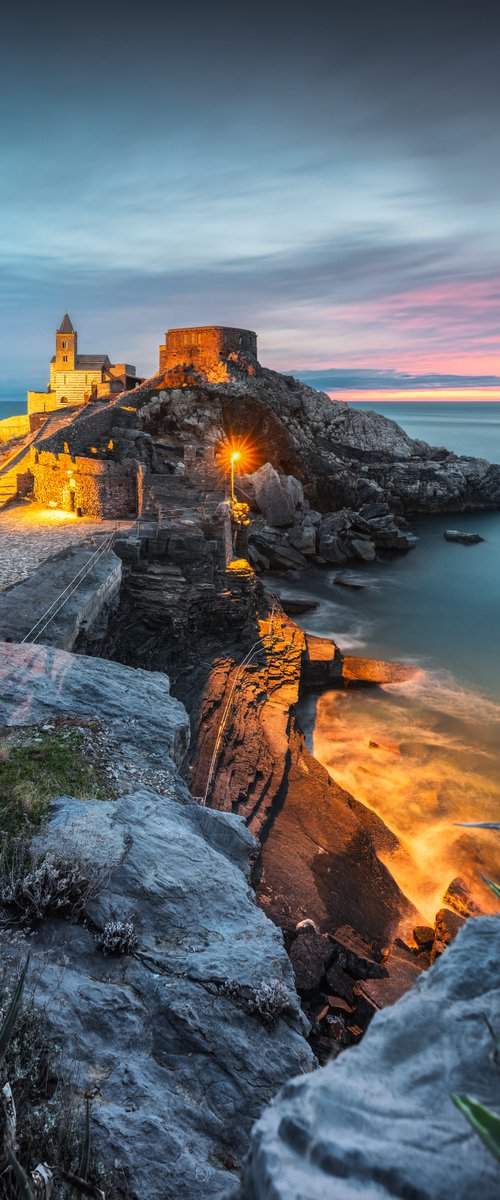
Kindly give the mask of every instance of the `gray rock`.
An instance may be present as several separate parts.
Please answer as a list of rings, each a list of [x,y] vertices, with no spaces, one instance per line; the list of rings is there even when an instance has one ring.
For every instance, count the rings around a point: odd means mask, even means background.
[[[0,643],[0,724],[15,725],[35,723],[56,716],[71,716],[103,722],[110,729],[119,754],[126,753],[128,745],[134,741],[140,748],[141,756],[148,762],[157,762],[169,755],[174,763],[180,764],[188,748],[190,732],[188,717],[183,705],[171,696],[168,676],[161,672],[150,672],[95,658],[76,655],[42,645]]]
[[[477,544],[485,540],[480,534],[463,532],[449,529],[443,533],[443,537],[448,541],[457,542],[467,545],[473,544]]]
[[[269,524],[275,527],[281,527],[289,525],[293,522],[295,511],[304,501],[304,493],[301,483],[290,475],[280,475],[268,461],[258,471],[247,477],[251,485],[257,506]]]
[[[376,1014],[361,1044],[350,1049],[315,1075],[288,1083],[254,1128],[250,1155],[241,1189],[231,1193],[240,1200],[334,1200],[391,1200],[408,1195],[423,1200],[470,1200],[480,1186],[482,1200],[498,1200],[498,1165],[451,1101],[452,1093],[468,1093],[498,1112],[500,1107],[500,1075],[492,1060],[492,1041],[484,1017],[486,1013],[493,1028],[500,1026],[500,989],[498,971],[500,952],[500,921],[495,917],[471,919],[436,965],[421,976],[416,986],[394,1005]]]
[[[227,1179],[226,1158],[239,1164],[245,1152],[252,1122],[290,1074],[311,1069],[314,1060],[303,1035],[305,1028],[280,932],[256,905],[248,883],[249,861],[256,847],[241,818],[177,802],[175,779],[170,798],[141,790],[116,802],[80,802],[65,797],[58,802],[43,843],[74,856],[89,854],[111,872],[100,896],[88,906],[88,915],[100,930],[111,919],[133,920],[138,939],[138,950],[131,956],[103,958],[88,930],[55,920],[40,926],[30,938],[31,956],[30,978],[37,984],[37,1003],[46,1004],[53,1033],[64,1050],[62,1063],[78,1075],[82,1088],[98,1084],[99,1093],[93,1104],[94,1149],[106,1168],[118,1165],[129,1195],[156,1200],[193,1200],[219,1194]],[[277,992],[280,1010],[273,1026],[259,1017],[258,1004],[266,1004],[269,992]],[[9,950],[21,960],[23,950]]]
[[[348,545],[351,549],[355,557],[365,561],[374,561],[376,552],[374,544],[370,541],[361,540],[360,538],[350,538]]]
[[[316,555],[316,532],[314,527],[307,518],[303,524],[295,526],[289,530],[288,535],[289,543],[306,557],[310,557]]]
[[[371,586],[371,581],[364,577],[355,575],[349,572],[344,572],[335,576],[334,583],[337,585],[349,588],[355,590],[360,590]]]

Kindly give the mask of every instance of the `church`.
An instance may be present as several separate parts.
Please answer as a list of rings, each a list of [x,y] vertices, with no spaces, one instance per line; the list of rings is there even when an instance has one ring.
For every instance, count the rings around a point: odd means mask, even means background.
[[[78,354],[78,335],[67,312],[56,334],[55,354],[50,363],[50,380],[46,392],[28,391],[28,413],[38,413],[80,404],[96,398],[115,395],[133,388],[143,381],[136,374],[135,366],[125,363],[112,364],[107,354]]]

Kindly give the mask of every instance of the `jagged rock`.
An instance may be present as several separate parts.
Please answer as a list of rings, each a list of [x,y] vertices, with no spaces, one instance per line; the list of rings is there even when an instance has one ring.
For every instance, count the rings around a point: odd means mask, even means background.
[[[314,527],[307,517],[302,525],[294,526],[288,533],[288,539],[291,545],[307,557],[315,556],[316,552],[316,532]]]
[[[379,955],[348,925],[343,925],[334,931],[333,940],[337,950],[337,958],[340,966],[355,978],[360,979],[380,979],[386,977],[388,973],[386,968],[381,964]]]
[[[443,537],[448,541],[457,542],[467,545],[483,542],[485,539],[478,534],[472,533],[462,532],[455,530],[447,530],[443,533]]]
[[[328,533],[322,534],[320,529],[319,545],[318,546],[319,554],[322,560],[334,564],[341,565],[348,561],[349,557],[349,551],[344,541],[338,535]]]
[[[450,883],[443,897],[443,905],[447,908],[453,910],[461,916],[466,918],[480,914],[481,910],[471,895],[470,890],[466,882],[461,877],[456,877]]]
[[[318,990],[327,966],[333,955],[333,947],[327,937],[317,932],[312,928],[306,926],[299,934],[293,942],[290,951],[290,959],[293,967],[297,989],[301,993],[306,994]]]
[[[269,524],[275,527],[286,526],[292,524],[296,508],[304,502],[304,494],[302,484],[291,475],[280,475],[268,461],[257,471],[244,479],[251,485],[257,506]]]
[[[441,943],[445,946],[455,937],[461,927],[465,922],[466,918],[448,908],[443,907],[436,915],[434,928],[435,940]]]
[[[302,614],[306,612],[312,611],[318,608],[319,602],[313,599],[297,597],[280,597],[281,604],[284,610],[287,615],[293,615]]]
[[[421,925],[413,928],[413,935],[416,945],[419,950],[431,950],[434,940],[434,930],[432,926]]]
[[[388,1200],[405,1196],[428,1200],[469,1200],[480,1184],[482,1200],[496,1200],[498,1193],[498,1164],[450,1100],[453,1093],[468,1093],[498,1112],[500,1105],[499,1073],[492,1062],[492,1039],[483,1017],[486,1012],[493,1029],[500,1026],[500,989],[499,985],[500,925],[497,918],[479,918],[468,923],[442,958],[396,1005],[376,1014],[361,1044],[344,1052],[335,1062],[307,1078],[288,1083],[253,1130],[250,1155],[241,1186],[231,1192],[232,1200],[320,1200]]]
[[[372,561],[375,557],[375,547],[373,543],[374,542],[361,540],[360,538],[351,538],[348,544],[355,557],[367,561]]]
[[[350,1002],[353,996],[354,984],[353,978],[342,968],[338,962],[334,962],[327,971],[326,976],[327,985],[330,990],[339,996],[345,1001]]]
[[[0,724],[11,725],[35,723],[49,716],[75,716],[104,722],[111,732],[118,752],[126,754],[129,743],[140,744],[142,756],[149,762],[156,762],[168,755],[177,765],[182,762],[189,743],[189,720],[183,705],[171,696],[168,676],[160,672],[150,672],[67,652],[43,645],[0,643]]]
[[[355,990],[358,997],[362,997],[377,1009],[380,1009],[393,1004],[416,983],[422,971],[422,967],[409,952],[407,954],[396,946],[392,950],[386,964],[385,978],[377,978],[365,976],[363,980],[357,984]]]

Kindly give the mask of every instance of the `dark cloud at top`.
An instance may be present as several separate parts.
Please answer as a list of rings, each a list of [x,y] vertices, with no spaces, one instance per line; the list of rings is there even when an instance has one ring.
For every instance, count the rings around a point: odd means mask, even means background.
[[[44,370],[47,337],[66,307],[94,346],[106,334],[108,348],[148,369],[158,336],[167,324],[223,320],[255,326],[280,365],[364,362],[396,369],[415,355],[415,368],[436,355],[436,373],[446,378],[455,350],[479,361],[500,348],[492,317],[500,242],[497,207],[500,183],[498,54],[500,11],[487,0],[423,0],[418,4],[381,0],[289,2],[159,4],[148,0],[129,9],[117,2],[39,5],[30,0],[25,6],[9,6],[3,19],[1,253],[7,281],[4,326],[9,377]],[[22,328],[32,331],[28,347]]]

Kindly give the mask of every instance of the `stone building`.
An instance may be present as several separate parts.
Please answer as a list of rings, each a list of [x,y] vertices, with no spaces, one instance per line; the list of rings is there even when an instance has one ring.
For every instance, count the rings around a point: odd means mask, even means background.
[[[237,357],[243,354],[257,361],[257,335],[252,331],[238,328],[218,326],[206,326],[169,329],[165,336],[165,344],[160,346],[159,363],[159,371],[164,372],[178,366],[192,366],[204,373],[217,368],[219,364],[233,355]]]
[[[79,354],[78,349],[78,335],[66,313],[56,335],[56,351],[50,363],[50,379],[47,392],[28,391],[28,413],[43,412],[83,403],[93,398],[118,394],[133,388],[143,381],[137,377],[135,366],[125,363],[112,364],[106,354]]]

